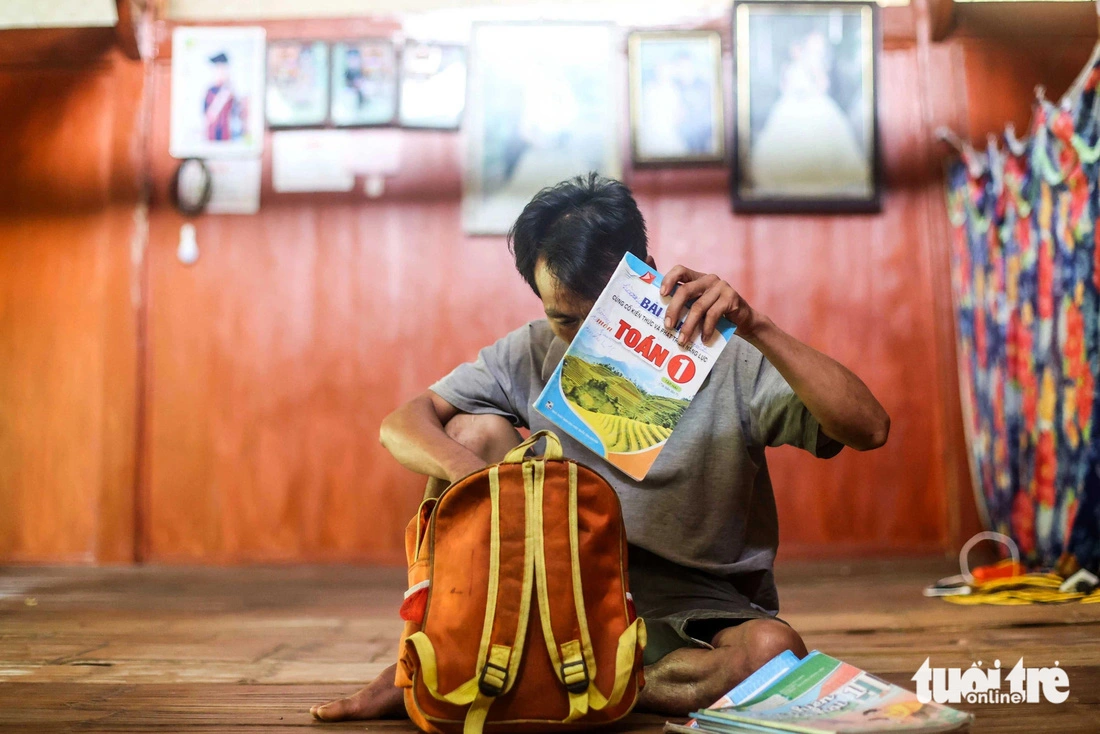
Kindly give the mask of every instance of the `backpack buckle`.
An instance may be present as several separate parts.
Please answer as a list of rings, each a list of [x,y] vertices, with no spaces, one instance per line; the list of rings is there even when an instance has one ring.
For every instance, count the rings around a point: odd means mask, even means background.
[[[489,697],[494,697],[499,696],[503,692],[507,676],[507,668],[493,663],[492,661],[487,661],[484,666],[478,684],[479,691],[483,694]]]
[[[562,679],[568,692],[575,694],[583,693],[588,689],[590,681],[586,662],[583,657],[577,657],[570,660],[563,661],[561,665],[561,671]]]

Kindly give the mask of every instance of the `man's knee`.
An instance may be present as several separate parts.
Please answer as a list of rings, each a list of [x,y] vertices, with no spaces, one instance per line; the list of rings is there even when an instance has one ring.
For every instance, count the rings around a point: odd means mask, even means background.
[[[794,629],[780,621],[768,619],[757,619],[743,623],[743,635],[742,642],[750,666],[755,670],[786,650],[790,650],[800,658],[806,656],[806,649],[803,640]]]
[[[645,669],[649,684],[643,692],[643,703],[654,711],[687,716],[691,711],[708,706],[770,660],[788,649],[801,658],[806,654],[805,647],[798,633],[784,623],[771,619],[753,619],[719,631],[712,639],[714,650],[689,650],[690,658],[678,650]]]
[[[448,436],[488,463],[495,463],[501,461],[507,452],[521,441],[520,435],[508,420],[501,416],[488,414],[480,415],[464,414],[460,413],[449,420],[445,426],[445,431]]]

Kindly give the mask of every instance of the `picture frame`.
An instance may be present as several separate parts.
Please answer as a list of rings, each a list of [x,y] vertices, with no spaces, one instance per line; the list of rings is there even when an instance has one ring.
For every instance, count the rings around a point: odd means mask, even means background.
[[[594,22],[473,23],[469,60],[467,109],[464,120],[466,147],[463,198],[463,227],[468,234],[505,235],[530,199],[543,188],[592,171],[614,178],[622,178],[620,129],[622,97],[621,33],[612,23]]]
[[[279,40],[269,42],[267,46],[266,114],[268,125],[273,128],[307,127],[323,125],[329,117],[329,46],[325,41],[303,40]]]
[[[391,40],[384,38],[368,38],[335,42],[331,47],[330,121],[336,127],[385,126],[395,124],[398,105],[397,48]]]
[[[735,4],[733,16],[735,103],[733,144],[734,151],[730,185],[734,212],[830,212],[875,213],[882,209],[882,175],[877,103],[881,33],[878,6],[872,2],[777,2],[773,0],[741,0]]]
[[[466,101],[467,49],[462,45],[407,41],[401,51],[398,123],[401,127],[415,129],[456,130],[460,128]]]
[[[629,96],[632,159],[636,165],[723,163],[726,156],[725,105],[721,35],[716,31],[634,31],[628,38]]]
[[[265,30],[258,27],[215,27],[181,26],[174,29],[172,38],[171,107],[169,153],[176,158],[256,157],[262,153],[265,127],[264,100],[265,66]]]

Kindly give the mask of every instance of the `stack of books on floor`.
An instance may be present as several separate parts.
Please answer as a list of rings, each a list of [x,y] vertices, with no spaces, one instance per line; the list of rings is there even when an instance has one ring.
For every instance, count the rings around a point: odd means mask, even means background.
[[[801,659],[788,651],[774,658],[709,708],[692,713],[693,719],[684,724],[666,723],[665,732],[730,734],[793,732],[800,734],[865,734],[871,732],[946,732],[966,729],[974,717],[970,714],[931,702],[922,704],[914,693],[886,682],[858,668],[816,651]]]

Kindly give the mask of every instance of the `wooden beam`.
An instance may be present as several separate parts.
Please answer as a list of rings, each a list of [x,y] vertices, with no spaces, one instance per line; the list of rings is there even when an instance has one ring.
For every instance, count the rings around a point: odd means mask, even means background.
[[[1047,2],[955,2],[955,27],[951,33],[955,37],[998,38],[1019,38],[1032,39],[1045,36],[1052,51],[1057,51],[1064,38],[1097,38],[1097,12],[1095,3],[1072,1],[1051,1]]]
[[[141,21],[142,10],[134,0],[116,0],[118,20],[115,30],[118,45],[127,57],[134,60],[140,60],[141,56],[138,38],[138,28]]]
[[[935,42],[944,40],[954,29],[956,21],[955,14],[955,0],[927,0],[930,24],[931,40]]]
[[[105,64],[106,54],[115,43],[114,32],[110,26],[81,28],[21,28],[0,30],[0,68],[61,68],[86,67],[91,63]]]

